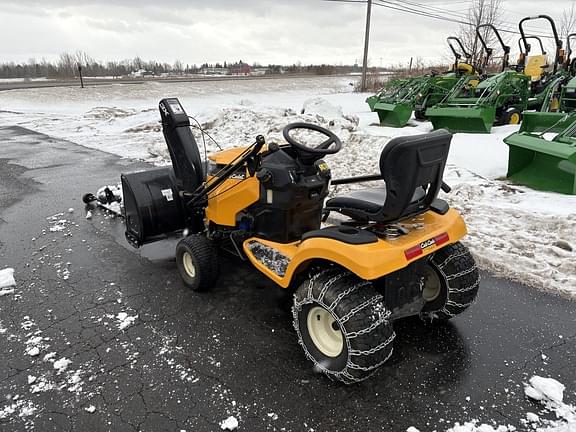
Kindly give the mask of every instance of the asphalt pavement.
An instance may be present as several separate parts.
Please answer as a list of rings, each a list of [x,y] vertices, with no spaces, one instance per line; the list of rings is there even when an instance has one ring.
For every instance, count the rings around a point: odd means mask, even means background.
[[[208,293],[195,293],[182,286],[172,257],[173,241],[134,251],[123,238],[122,221],[99,210],[88,220],[81,197],[103,185],[118,183],[120,173],[143,169],[146,165],[15,127],[0,127],[0,269],[13,266],[17,283],[14,292],[0,297],[0,431],[219,431],[221,422],[233,415],[239,422],[238,431],[404,431],[412,425],[422,431],[445,431],[456,422],[471,421],[513,425],[523,431],[527,428],[520,421],[528,411],[537,412],[540,406],[524,397],[523,384],[534,374],[557,379],[567,386],[565,402],[576,403],[576,308],[573,302],[483,273],[478,300],[466,313],[443,325],[427,326],[415,318],[396,322],[395,353],[373,378],[350,387],[335,383],[314,372],[297,343],[291,321],[289,296],[244,262],[234,258],[223,258],[218,286]]]

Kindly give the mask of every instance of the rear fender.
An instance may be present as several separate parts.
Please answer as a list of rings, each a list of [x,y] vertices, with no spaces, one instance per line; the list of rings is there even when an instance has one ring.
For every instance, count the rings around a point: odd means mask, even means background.
[[[247,239],[243,244],[243,250],[250,261],[255,267],[283,288],[290,286],[293,277],[311,262],[319,259],[337,265],[350,271],[365,280],[374,280],[403,268],[415,261],[435,252],[436,250],[458,241],[466,234],[466,227],[461,217],[453,208],[444,215],[439,215],[430,211],[417,218],[403,221],[403,225],[412,227],[409,233],[391,240],[379,238],[376,242],[364,244],[351,244],[330,238],[312,237],[302,241],[284,244],[255,237]]]

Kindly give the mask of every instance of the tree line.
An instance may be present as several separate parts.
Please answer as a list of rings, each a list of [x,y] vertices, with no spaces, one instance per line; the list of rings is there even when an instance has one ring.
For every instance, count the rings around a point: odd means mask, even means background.
[[[244,62],[227,62],[211,64],[205,63],[200,65],[192,64],[185,64],[178,59],[172,64],[150,60],[146,61],[139,57],[118,61],[97,61],[84,52],[80,51],[74,53],[63,53],[54,61],[30,59],[29,61],[20,63],[12,62],[6,62],[0,63],[0,78],[33,78],[70,79],[78,76],[78,66],[81,66],[83,77],[120,77],[127,76],[136,71],[144,70],[158,76],[163,74],[178,75],[197,74],[208,68],[225,68],[237,66]],[[346,73],[356,70],[354,66],[318,65],[303,65],[299,64],[287,65],[272,65],[263,66],[255,62],[250,68],[256,69],[261,68],[265,69],[267,74],[284,73],[307,73],[323,75],[323,74]]]

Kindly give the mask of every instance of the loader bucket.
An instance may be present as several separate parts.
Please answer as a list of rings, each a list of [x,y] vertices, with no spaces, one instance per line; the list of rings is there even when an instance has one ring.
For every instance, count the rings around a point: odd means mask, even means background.
[[[379,100],[378,96],[376,95],[375,95],[368,97],[366,100],[366,102],[369,106],[371,111],[374,111],[374,106]]]
[[[412,104],[402,103],[397,103],[395,104],[391,103],[379,102],[375,104],[373,111],[377,112],[380,121],[380,125],[394,127],[402,127],[406,125],[411,116],[413,108]]]
[[[564,113],[548,112],[524,112],[521,127],[519,131],[522,132],[541,132],[545,131],[558,133],[565,129],[573,121],[567,121],[568,117]]]
[[[507,177],[516,183],[530,187],[534,189],[576,195],[576,145],[546,140],[538,136],[518,132],[507,137],[503,140],[509,147],[509,156]]]
[[[447,129],[451,132],[486,133],[490,133],[493,124],[495,120],[496,112],[495,108],[491,107],[432,107],[426,110],[426,116],[432,123],[435,130],[443,128]]]

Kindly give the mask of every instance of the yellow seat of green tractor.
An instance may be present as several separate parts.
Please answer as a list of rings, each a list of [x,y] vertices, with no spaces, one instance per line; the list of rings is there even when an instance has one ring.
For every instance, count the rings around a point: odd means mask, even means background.
[[[526,59],[526,64],[524,70],[524,74],[530,77],[532,81],[536,81],[540,79],[544,71],[545,67],[548,63],[546,55],[536,55],[532,56],[528,56]]]

